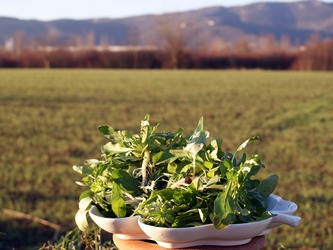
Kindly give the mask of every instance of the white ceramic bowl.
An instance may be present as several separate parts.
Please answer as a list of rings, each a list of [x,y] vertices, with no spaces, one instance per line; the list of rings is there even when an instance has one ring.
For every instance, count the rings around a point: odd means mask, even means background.
[[[119,238],[128,240],[135,239],[148,239],[146,234],[142,231],[138,224],[138,220],[139,216],[128,217],[122,218],[107,218],[102,215],[96,206],[92,206],[89,211],[89,215],[94,222],[102,229],[107,232],[114,234]]]
[[[268,210],[276,216],[265,220],[255,222],[238,224],[232,224],[220,230],[216,229],[212,224],[185,228],[165,228],[152,226],[144,224],[140,218],[138,222],[139,225],[145,234],[149,236],[149,238],[156,241],[161,246],[165,248],[180,248],[204,245],[233,246],[246,244],[254,237],[267,234],[275,227],[284,224],[291,226],[297,226],[300,222],[301,218],[297,216],[293,216],[297,209],[297,205],[292,202],[284,200],[279,196],[275,195],[270,195],[268,199]]]
[[[143,223],[141,217],[139,220],[139,225],[144,232],[153,240],[157,242],[157,244],[165,248],[180,248],[191,247],[201,245],[210,245],[229,246],[242,245],[250,242],[252,238],[261,234],[269,224],[272,218],[256,222],[229,225],[224,228],[219,230],[214,227],[213,224],[203,225],[194,227],[180,228],[167,228],[151,226]]]

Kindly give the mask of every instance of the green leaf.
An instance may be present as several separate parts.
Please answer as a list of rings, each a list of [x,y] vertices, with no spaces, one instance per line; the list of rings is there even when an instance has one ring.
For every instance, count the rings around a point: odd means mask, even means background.
[[[192,209],[187,211],[179,213],[174,220],[172,224],[172,227],[188,227],[194,224],[194,222],[197,222],[201,220],[201,215],[198,209]],[[201,222],[200,224],[202,224]]]
[[[220,175],[221,177],[225,177],[225,176],[228,171],[227,167],[225,166],[223,162],[219,164],[219,169]]]
[[[256,189],[259,192],[266,197],[273,193],[277,185],[278,181],[278,176],[276,175],[271,175],[271,176],[262,181]]]
[[[169,173],[173,174],[177,173],[177,164],[173,163],[169,163],[167,167],[168,174]]]
[[[84,198],[80,200],[79,205],[79,209],[82,210],[87,210],[89,207],[92,201],[93,200],[89,197],[84,197]]]
[[[211,141],[210,145],[212,148],[213,149],[211,153],[210,154],[213,160],[218,161],[220,161],[220,158],[223,157],[224,153],[221,149],[222,141],[222,139],[216,139],[212,141]]]
[[[191,139],[184,149],[184,150],[189,151],[192,155],[196,155],[204,146],[209,136],[209,132],[200,131],[193,135]]]
[[[244,152],[241,157],[237,163],[237,166],[239,166],[245,162],[246,160],[246,155]]]
[[[161,151],[157,153],[152,156],[152,162],[157,165],[160,164],[167,162],[169,162],[173,160],[171,159],[175,159],[174,155],[168,151]]]
[[[118,143],[124,140],[123,139],[123,138],[120,131],[118,130],[116,130],[111,127],[107,125],[102,125],[98,127],[98,131],[105,137],[110,140],[111,140],[112,143]]]
[[[187,159],[191,161],[192,160],[192,156],[190,152],[186,150],[182,149],[173,149],[175,150],[170,150],[170,154],[171,153],[178,159],[186,158]]]
[[[227,225],[231,224],[235,221],[236,217],[235,212],[236,208],[235,201],[229,194],[228,190],[224,192],[220,192],[214,202],[214,214],[213,221],[215,228],[220,229],[224,228]]]
[[[111,175],[114,182],[120,186],[121,188],[122,189],[132,195],[137,195],[141,194],[141,188],[140,190],[141,183],[135,178],[125,171],[120,169],[115,169],[117,170],[113,170]]]
[[[107,125],[100,125],[102,126],[98,126],[97,130],[98,128],[98,130],[101,134],[109,139],[110,137],[109,138],[110,134],[110,129],[108,128],[111,128]]]
[[[175,132],[177,133],[174,133],[172,138],[171,139],[170,143],[168,147],[170,149],[174,147],[174,145],[179,144],[177,143],[182,143],[178,141],[181,139],[182,132],[183,134],[184,129],[180,128]]]
[[[85,166],[78,166],[74,165],[73,168],[73,170],[81,174],[83,174],[88,175],[92,173],[93,171],[92,169]]]
[[[209,169],[212,169],[213,167],[213,163],[208,161],[204,161],[204,166]]]
[[[83,170],[82,172],[83,167],[82,166],[78,166],[74,165],[73,168],[73,170],[81,174],[83,174]]]
[[[198,209],[198,210],[200,217],[201,221],[204,223],[207,219],[209,215],[209,209],[207,208],[201,208],[203,209]]]
[[[90,200],[91,202],[91,197],[92,197],[94,193],[90,190],[85,190],[87,191],[82,192],[79,198],[81,203],[81,199],[82,201],[83,199],[88,197],[89,198],[90,196]],[[88,204],[88,199],[84,202],[87,202]]]
[[[213,178],[218,170],[219,170],[219,167],[215,167],[217,168],[214,168],[210,170],[207,172],[207,175],[209,178]]]
[[[201,117],[196,128],[193,133],[194,134],[198,133],[199,132],[203,132],[204,126],[204,121],[203,117]]]
[[[111,155],[119,153],[126,153],[131,151],[131,148],[122,147],[120,144],[114,144],[110,142],[106,144],[102,148],[104,152],[106,152]]]
[[[257,140],[260,138],[257,136],[255,136],[253,137],[249,139],[248,139],[240,145],[236,151],[237,152],[238,152],[245,148],[248,144],[249,143],[253,141]]]
[[[223,164],[226,168],[228,171],[232,170],[233,166],[232,167],[232,163],[229,159],[225,159],[223,162]]]
[[[141,121],[141,129],[140,133],[141,139],[141,143],[146,143],[147,140],[149,136],[150,131],[149,131],[151,127],[150,128],[150,124],[149,122],[150,116],[148,115],[146,115],[144,119],[144,120]]]
[[[90,167],[95,168],[102,162],[96,159],[87,159],[84,163],[85,166],[89,166]]]
[[[122,218],[126,216],[126,203],[123,195],[122,195],[120,186],[116,183],[114,183],[112,189],[112,202],[111,204],[113,212],[115,213],[118,218]]]
[[[86,197],[82,199],[81,199],[79,203],[79,209],[76,214],[75,217],[75,221],[78,227],[81,231],[86,231],[89,229],[89,225],[87,219],[87,214],[89,210],[89,208],[92,202],[92,200],[90,197]]]
[[[251,142],[259,139],[259,137],[257,136],[255,136],[253,137],[249,139],[248,139],[239,146],[233,155],[232,162],[236,157],[237,152],[241,151],[243,149]]]
[[[87,216],[88,210],[83,210],[79,209],[75,215],[75,221],[79,229],[84,232],[89,230],[89,226],[87,219]]]

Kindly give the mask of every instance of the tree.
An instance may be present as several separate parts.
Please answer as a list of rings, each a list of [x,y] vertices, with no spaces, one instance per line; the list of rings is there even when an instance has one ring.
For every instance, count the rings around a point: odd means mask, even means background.
[[[319,35],[315,34],[310,37],[305,46],[302,50],[297,63],[297,68],[301,70],[333,70],[333,40],[327,40],[321,41]]]
[[[175,68],[179,68],[181,64],[181,60],[189,43],[191,36],[192,38],[193,30],[190,24],[184,21],[179,18],[175,18],[171,15],[166,15],[164,16],[160,16],[156,18],[156,27],[157,41],[160,45],[160,46],[164,51],[168,58],[167,67]]]

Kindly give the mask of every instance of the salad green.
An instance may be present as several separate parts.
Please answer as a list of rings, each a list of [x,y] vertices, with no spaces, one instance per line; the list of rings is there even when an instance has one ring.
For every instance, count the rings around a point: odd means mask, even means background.
[[[78,184],[87,188],[80,196],[79,210],[76,215],[77,226],[82,230],[88,230],[87,213],[91,205],[96,205],[104,216],[117,218],[140,215],[145,223],[156,226],[165,227],[186,227],[212,223],[218,230],[230,224],[256,221],[274,216],[267,211],[266,198],[274,191],[279,178],[275,174],[263,180],[253,178],[264,167],[258,155],[247,156],[245,153],[238,155],[249,143],[258,139],[258,137],[249,138],[233,153],[222,151],[222,139],[216,139],[209,141],[209,132],[204,130],[202,117],[195,130],[187,136],[183,136],[183,128],[178,129],[175,133],[169,132],[157,132],[158,125],[152,126],[149,122],[150,118],[148,114],[141,123],[140,134],[133,134],[128,131],[117,130],[105,125],[98,127],[99,132],[109,140],[102,148],[102,160],[88,160],[81,166],[73,166],[74,170],[85,176]]]

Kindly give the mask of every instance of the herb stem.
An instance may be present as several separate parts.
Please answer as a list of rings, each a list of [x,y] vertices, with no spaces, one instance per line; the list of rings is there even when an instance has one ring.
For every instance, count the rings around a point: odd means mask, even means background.
[[[195,176],[195,171],[196,173],[195,169],[196,163],[196,156],[194,153],[192,156],[193,158],[193,162],[192,160],[193,166],[193,176]]]
[[[150,158],[150,154],[148,150],[147,149],[144,153],[143,160],[141,168],[142,174],[142,182],[141,186],[143,189],[146,185],[147,181],[147,167],[149,163]]]

